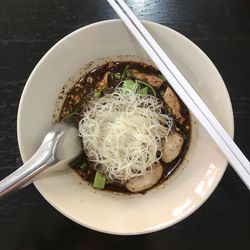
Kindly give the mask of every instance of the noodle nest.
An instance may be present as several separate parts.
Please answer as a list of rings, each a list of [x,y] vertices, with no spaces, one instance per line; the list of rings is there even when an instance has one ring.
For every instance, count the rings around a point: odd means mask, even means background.
[[[121,88],[116,88],[112,94],[107,94],[102,97],[97,99],[93,99],[88,103],[86,108],[79,123],[79,132],[82,139],[84,150],[89,160],[94,163],[95,168],[104,173],[110,182],[117,181],[124,183],[133,178],[145,175],[147,171],[151,170],[153,164],[159,161],[162,155],[162,146],[172,128],[172,118],[162,112],[163,105],[156,96],[148,95],[142,98],[139,94],[132,91],[125,91]],[[98,168],[102,166],[101,170]]]

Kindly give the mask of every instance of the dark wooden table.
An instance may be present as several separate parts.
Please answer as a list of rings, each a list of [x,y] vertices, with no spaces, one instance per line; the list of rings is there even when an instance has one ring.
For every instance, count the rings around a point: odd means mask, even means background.
[[[107,235],[89,230],[76,224],[63,216],[45,201],[32,185],[10,197],[0,201],[0,249],[127,249],[229,249],[249,249],[250,243],[250,193],[232,169],[229,167],[216,190],[204,205],[190,217],[172,227],[153,234],[127,237]],[[80,27],[98,21],[117,17],[105,0],[42,0],[0,0],[0,178],[6,176],[22,164],[18,148],[16,130],[16,123],[18,104],[25,83],[34,66],[50,47],[67,34]],[[235,141],[250,159],[250,62],[250,0],[244,0],[129,0],[129,4],[140,18],[158,22],[168,26],[182,33],[204,50],[218,68],[228,88],[233,106],[235,118]]]

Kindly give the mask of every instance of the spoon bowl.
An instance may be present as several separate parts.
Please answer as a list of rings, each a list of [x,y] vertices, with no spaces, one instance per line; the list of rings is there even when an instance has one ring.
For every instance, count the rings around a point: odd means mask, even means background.
[[[44,171],[50,167],[53,171],[63,166],[67,166],[71,164],[80,154],[81,150],[81,145],[77,129],[65,123],[59,123],[54,125],[50,131],[46,135],[42,143],[34,155],[22,166],[1,181],[0,182],[0,198],[11,192],[26,186],[31,183],[36,176]]]

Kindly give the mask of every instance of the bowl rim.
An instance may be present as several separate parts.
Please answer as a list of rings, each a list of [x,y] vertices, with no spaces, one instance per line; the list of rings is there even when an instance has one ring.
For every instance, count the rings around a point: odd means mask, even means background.
[[[110,230],[95,227],[88,224],[84,224],[75,217],[62,209],[47,196],[47,194],[41,192],[38,186],[34,183],[33,183],[41,195],[57,210],[65,216],[75,222],[85,227],[99,232],[116,235],[135,235],[151,233],[165,229],[183,220],[189,216],[202,206],[203,204],[210,196],[214,191],[218,185],[224,174],[228,164],[227,161],[224,166],[221,166],[220,174],[216,180],[214,186],[210,188],[210,192],[205,195],[200,203],[185,214],[181,216],[177,219],[173,221],[169,222],[167,221],[157,225],[152,228],[147,228],[139,231],[123,232],[118,232]],[[21,157],[23,162],[28,160],[21,146],[21,140],[22,142],[21,134],[20,119],[23,106],[24,99],[26,98],[26,94],[29,87],[32,83],[33,76],[47,56],[52,53],[54,49],[62,44],[65,40],[74,35],[84,30],[91,29],[96,26],[109,24],[110,23],[122,23],[121,19],[110,19],[108,20],[100,21],[86,25],[72,32],[65,36],[61,39],[49,49],[36,65],[32,71],[23,89],[19,103],[17,117],[17,131],[18,145],[20,152]],[[224,84],[225,90],[225,96],[229,102],[229,109],[231,124],[229,124],[231,129],[230,133],[233,138],[234,136],[234,118],[232,104],[226,85],[221,76],[219,72],[209,57],[194,43],[186,37],[177,31],[164,25],[151,21],[147,21],[143,20],[142,23],[144,24],[148,24],[152,26],[156,26],[167,31],[175,34],[176,36],[181,38],[203,56],[206,61],[211,68],[217,73],[220,80],[218,84]]]

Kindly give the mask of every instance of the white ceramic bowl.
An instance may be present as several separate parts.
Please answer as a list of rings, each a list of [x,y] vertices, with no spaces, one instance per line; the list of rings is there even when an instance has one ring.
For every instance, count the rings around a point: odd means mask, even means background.
[[[80,178],[71,168],[37,179],[34,184],[39,191],[50,204],[67,217],[84,226],[98,231],[115,234],[141,234],[156,231],[170,226],[180,221],[195,211],[211,194],[219,182],[225,170],[227,162],[217,147],[204,130],[194,118],[191,145],[181,169],[171,178],[163,184],[142,195],[124,195],[95,190],[84,182]],[[82,28],[68,35],[51,48],[36,66],[27,82],[21,98],[18,114],[18,138],[20,151],[23,161],[27,160],[36,150],[50,126],[57,98],[64,84],[70,80],[70,84],[84,71],[82,67],[92,61],[96,62],[109,57],[113,58],[119,55],[126,55],[131,54],[142,60],[148,60],[147,56],[124,26],[119,20],[112,20],[92,24]],[[143,22],[150,32],[180,69],[226,129],[233,137],[233,117],[230,99],[224,82],[213,64],[201,50],[189,40],[174,30],[152,22]]]

